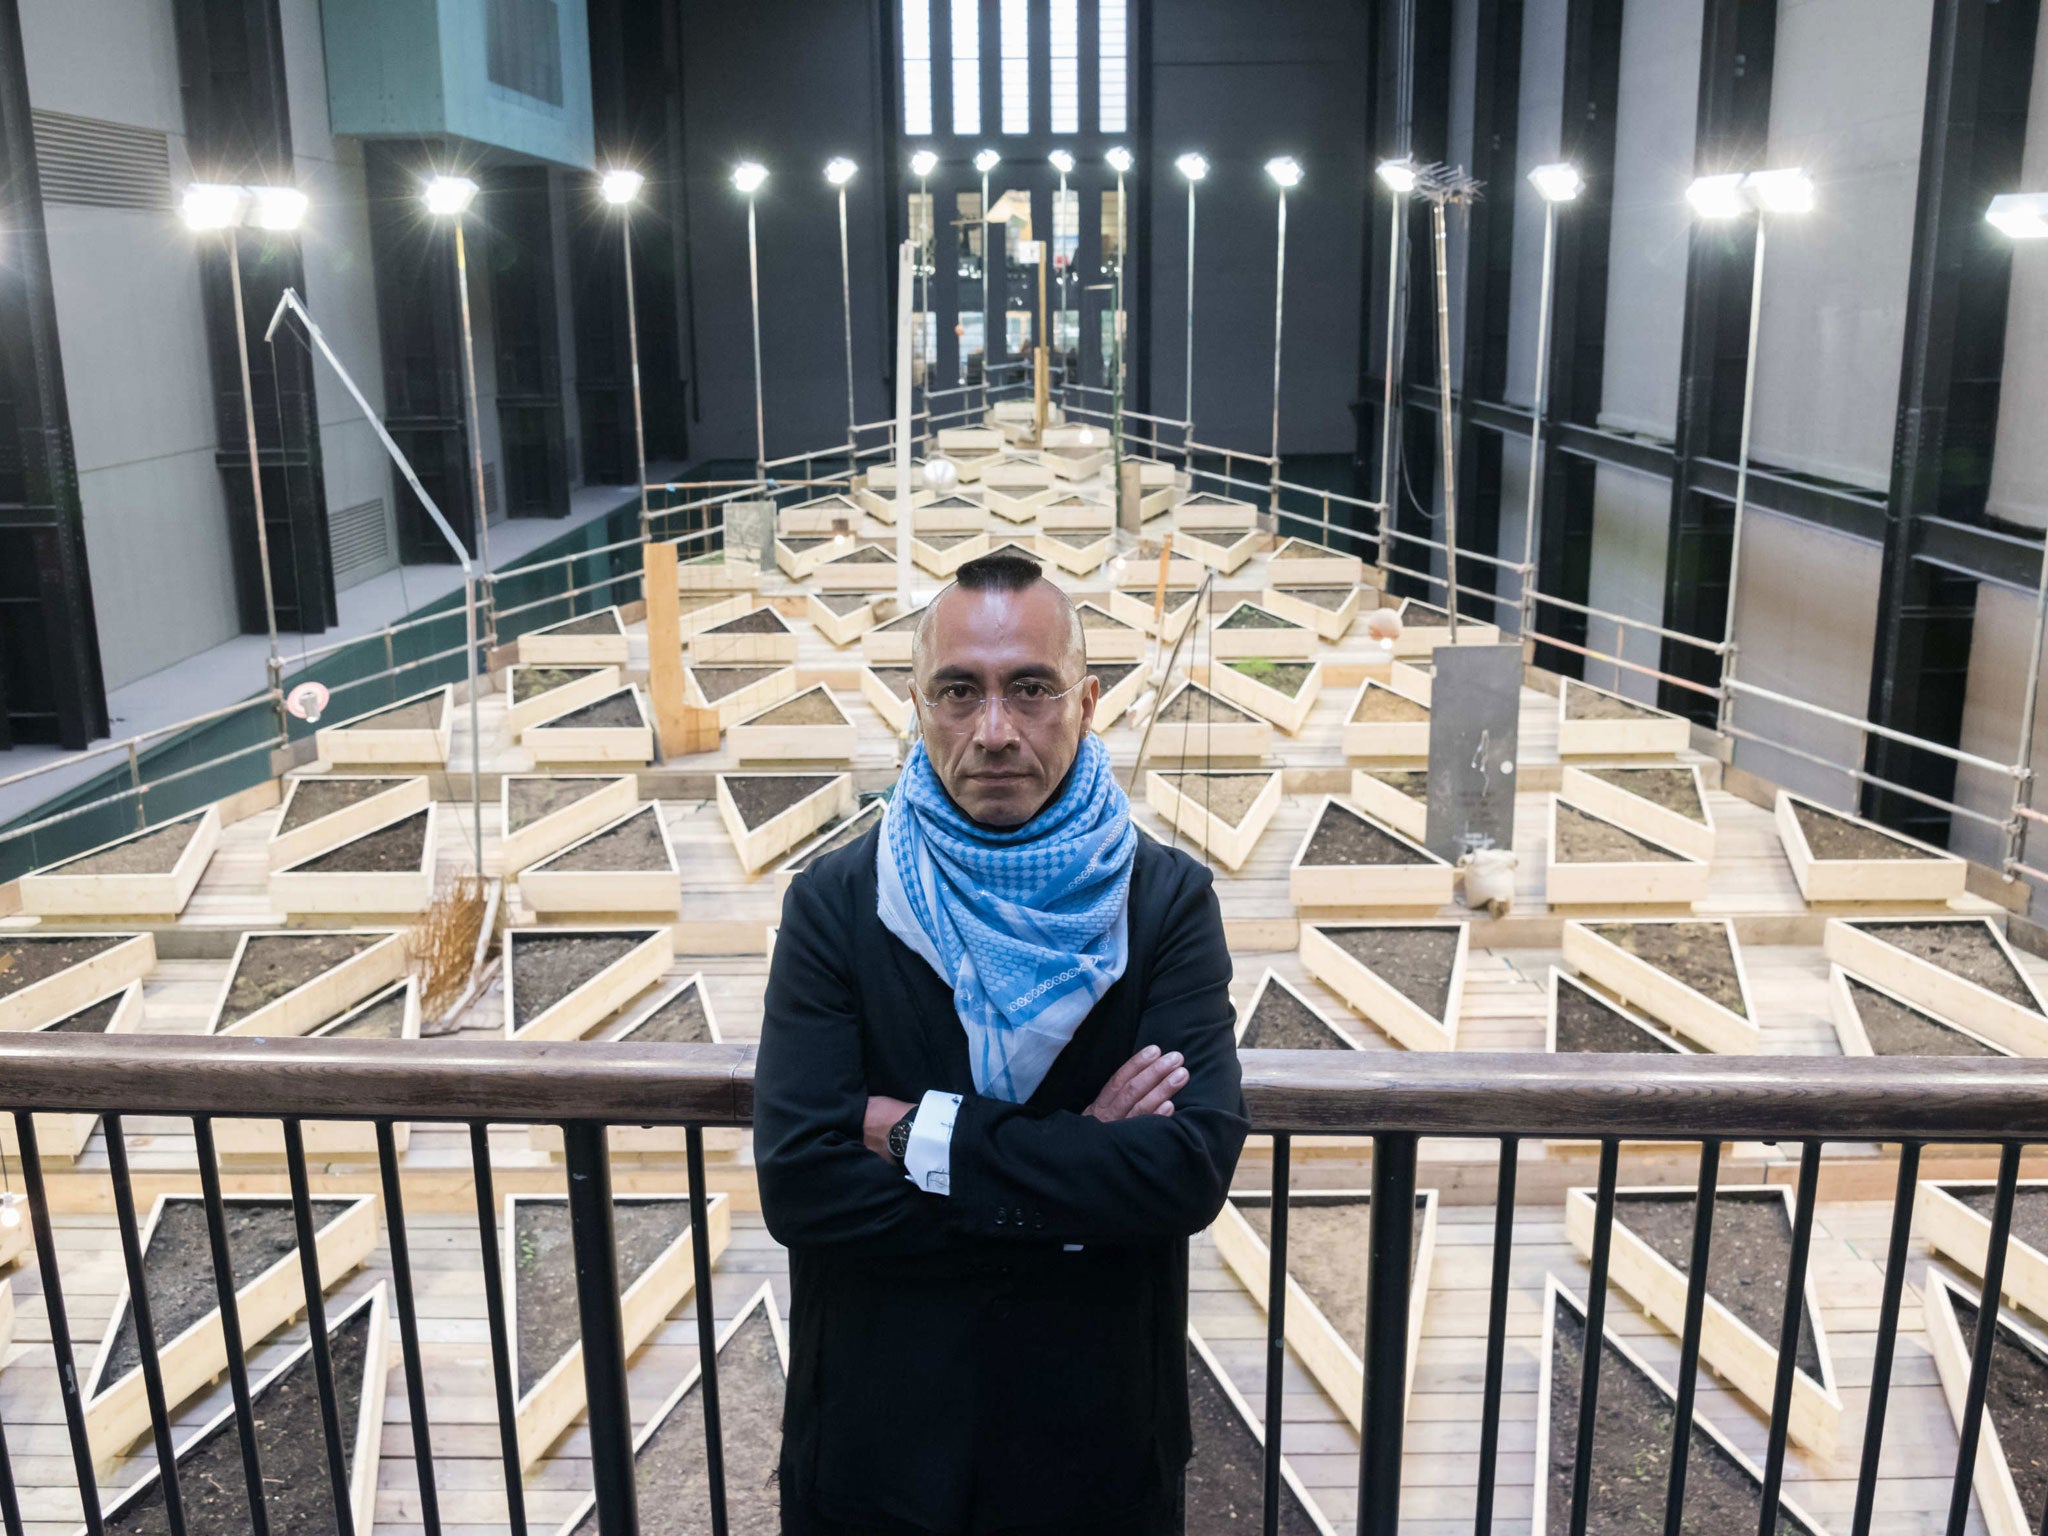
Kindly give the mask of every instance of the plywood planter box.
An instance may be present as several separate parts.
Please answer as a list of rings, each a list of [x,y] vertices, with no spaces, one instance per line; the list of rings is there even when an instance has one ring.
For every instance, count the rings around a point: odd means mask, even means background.
[[[1964,1270],[1982,1279],[1988,1261],[1996,1186],[1992,1181],[1921,1179],[1916,1188],[1915,1225],[1932,1252],[1947,1256]],[[2002,1282],[2002,1295],[2040,1317],[2048,1301],[2048,1180],[2031,1179],[2018,1181]]]
[[[1440,646],[1453,644],[1449,611],[1413,598],[1402,600],[1399,609],[1404,631],[1395,643],[1395,656],[1429,656]],[[1477,621],[1461,612],[1458,620],[1455,644],[1499,644],[1501,635],[1497,625]]]
[[[1662,1509],[1663,1467],[1670,1455],[1675,1409],[1675,1389],[1609,1326],[1602,1327],[1598,1408],[1601,1431],[1594,1441],[1588,1531],[1607,1531],[1641,1519],[1648,1496]],[[1552,1274],[1545,1278],[1533,1455],[1534,1497],[1531,1532],[1548,1533],[1566,1528],[1570,1511],[1582,1373],[1588,1333],[1584,1304]],[[1754,1536],[1764,1477],[1757,1465],[1704,1416],[1695,1412],[1688,1454],[1686,1531],[1692,1536]],[[1788,1495],[1781,1496],[1779,1536],[1826,1536],[1826,1532]],[[1644,1488],[1645,1469],[1655,1469],[1654,1494]],[[1715,1520],[1702,1517],[1702,1507],[1723,1512]]]
[[[112,916],[136,914],[172,916],[182,912],[219,843],[222,827],[217,807],[210,805],[202,811],[126,837],[63,862],[22,876],[18,883],[22,912],[40,916]]]
[[[795,665],[798,653],[798,636],[776,609],[762,606],[700,633],[690,641],[691,660],[704,664],[761,665],[768,664]]]
[[[723,1044],[702,972],[665,986],[617,1027],[603,1035],[599,1043],[668,1044]],[[687,1153],[687,1128],[679,1125],[643,1126],[613,1125],[606,1132],[611,1154],[639,1156]],[[536,1150],[559,1155],[564,1145],[559,1125],[535,1125],[529,1128],[529,1145]]]
[[[777,534],[774,544],[774,559],[777,567],[792,581],[805,580],[826,558],[847,548],[845,541],[829,534],[791,535]]]
[[[1087,668],[1088,674],[1098,679],[1099,689],[1092,724],[1096,732],[1105,732],[1117,722],[1137,697],[1146,680],[1143,666],[1135,661],[1114,662],[1090,660]]]
[[[1006,439],[1000,430],[972,426],[942,428],[937,431],[935,439],[938,454],[950,457],[963,452],[991,457],[1002,456],[1006,447]]]
[[[1076,604],[1076,611],[1081,621],[1088,658],[1092,661],[1140,661],[1147,655],[1147,641],[1143,631],[1093,602]]]
[[[322,776],[288,778],[276,829],[266,843],[266,867],[276,869],[302,861],[425,808],[431,799],[428,779],[423,776]]]
[[[505,1195],[500,1237],[518,1445],[522,1467],[530,1470],[584,1411],[586,1399],[576,1268],[566,1195]],[[621,1294],[619,1316],[623,1353],[629,1358],[647,1343],[694,1288],[694,1241],[704,1240],[714,1263],[730,1239],[730,1206],[725,1194],[711,1194],[707,1203],[707,1232],[693,1232],[687,1193],[614,1195],[612,1219]]]
[[[1545,1051],[1551,1053],[1648,1054],[1693,1054],[1691,1048],[1640,1016],[1590,989],[1554,965],[1550,968],[1545,1028]]]
[[[685,668],[684,701],[694,707],[713,709],[717,713],[721,731],[729,729],[734,723],[795,692],[797,674],[792,666],[772,664],[744,666],[710,666],[690,665]]]
[[[730,727],[727,744],[741,761],[851,762],[857,746],[857,728],[829,689],[819,684]]]
[[[1394,1041],[1412,1050],[1450,1050],[1456,1047],[1469,932],[1465,924],[1378,923],[1302,925],[1298,949],[1306,968]]]
[[[1877,984],[1844,970],[1839,964],[1829,966],[1829,1012],[1843,1055],[1852,1056],[2010,1057],[2016,1053],[1956,1023],[1921,1009]]]
[[[1187,1333],[1187,1387],[1193,1442],[1187,1481],[1186,1530],[1200,1532],[1228,1531],[1255,1525],[1262,1505],[1265,1433],[1259,1416],[1245,1400],[1203,1338],[1191,1325]],[[1282,1485],[1278,1493],[1279,1530],[1291,1536],[1336,1536],[1335,1530],[1284,1455],[1279,1462]]]
[[[1260,603],[1269,610],[1313,630],[1323,640],[1333,642],[1342,639],[1353,623],[1361,605],[1361,588],[1356,585],[1330,586],[1290,586],[1268,585],[1261,594]],[[1278,573],[1290,577],[1294,572]]]
[[[913,537],[911,548],[913,563],[937,579],[948,579],[967,561],[987,552],[990,543],[985,531],[921,533]]]
[[[1689,748],[1691,727],[1686,719],[1568,678],[1562,684],[1558,709],[1558,748],[1560,756],[1675,756]]]
[[[632,776],[536,776],[506,775],[501,782],[501,838],[498,873],[504,878],[513,879],[524,869],[629,813],[638,802],[637,784]]]
[[[921,605],[874,627],[861,637],[862,659],[870,665],[909,665],[914,635],[923,611]]]
[[[1040,558],[1072,574],[1085,576],[1096,570],[1114,552],[1114,536],[1112,532],[1081,529],[1040,532],[1035,539],[1035,550]]]
[[[247,932],[239,939],[210,1016],[210,1032],[219,1035],[302,1037],[403,978],[408,967],[403,934],[395,930],[296,930]]]
[[[1608,821],[1553,794],[1549,805],[1546,899],[1550,906],[1581,905],[1607,906],[1692,904],[1706,898],[1710,866]]]
[[[273,1532],[334,1529],[333,1494],[323,1455],[325,1431],[310,1340],[297,1344],[276,1366],[249,1384],[255,1455],[266,1470],[265,1510]],[[327,1347],[348,1481],[347,1500],[354,1531],[369,1536],[374,1524],[391,1343],[386,1286],[381,1282],[327,1321]],[[175,1451],[188,1531],[224,1530],[247,1518],[246,1484],[232,1481],[231,1512],[222,1511],[199,1496],[207,1486],[228,1487],[217,1471],[242,1464],[236,1412],[231,1404],[186,1439]],[[142,1478],[117,1496],[101,1495],[103,1530],[121,1532],[162,1529],[165,1494],[154,1465]],[[290,1468],[301,1474],[283,1478],[268,1470]]]
[[[338,1016],[306,1032],[306,1038],[416,1041],[420,1035],[420,1002],[417,981],[409,977],[342,1011]],[[378,1153],[376,1129],[372,1121],[306,1120],[301,1123],[302,1146],[309,1159],[374,1158]],[[222,1117],[214,1121],[214,1144],[220,1157],[283,1159],[285,1152],[283,1129],[280,1121]],[[394,1149],[401,1154],[409,1147],[410,1126],[402,1121],[393,1126]]]
[[[1276,770],[1213,772],[1164,772],[1152,770],[1146,774],[1146,800],[1152,809],[1233,872],[1241,868],[1280,804],[1282,789],[1281,774]]]
[[[1246,600],[1237,604],[1214,627],[1209,636],[1211,655],[1217,660],[1251,658],[1304,661],[1315,657],[1320,640],[1313,630]]]
[[[725,550],[720,549],[678,561],[678,589],[684,592],[724,592],[739,593],[759,588],[759,565],[751,560],[727,561]]]
[[[873,595],[863,593],[813,593],[806,594],[806,616],[817,631],[836,647],[844,647],[852,643],[875,624]]]
[[[860,684],[862,696],[890,727],[899,734],[907,730],[915,712],[915,705],[911,695],[913,684],[912,670],[907,663],[899,666],[863,667]]]
[[[431,802],[426,808],[302,862],[268,874],[268,896],[273,908],[284,913],[340,916],[423,912],[434,901],[439,805]]]
[[[799,847],[772,871],[778,894],[786,892],[791,881],[821,857],[850,845],[881,823],[886,809],[885,801],[875,800],[825,828],[819,835]]]
[[[819,533],[853,532],[858,529],[864,510],[850,495],[834,493],[780,509],[776,516],[776,532],[800,535]]]
[[[1092,444],[1072,443],[1047,447],[1041,450],[1042,459],[1060,479],[1077,482],[1091,479],[1102,472],[1108,465],[1109,455],[1106,447]]]
[[[1253,530],[1258,526],[1260,509],[1250,502],[1210,492],[1196,492],[1185,497],[1176,504],[1174,522],[1177,531],[1190,528]]]
[[[1238,1049],[1359,1050],[1357,1041],[1268,966],[1246,1005],[1240,1010],[1236,1028]]]
[[[158,1195],[141,1233],[142,1258],[167,1409],[173,1412],[226,1370],[227,1360],[204,1203],[198,1195]],[[235,1273],[237,1310],[244,1342],[252,1348],[285,1325],[306,1303],[291,1200],[286,1196],[227,1194],[221,1197],[229,1217],[229,1250]],[[84,1385],[85,1424],[95,1463],[103,1469],[151,1431],[151,1424],[129,1291],[123,1283]],[[367,1261],[378,1239],[375,1196],[314,1198],[315,1256],[324,1291]]]
[[[524,729],[592,702],[618,690],[621,685],[620,667],[610,664],[592,667],[570,667],[515,664],[506,671],[505,690],[508,703],[506,726],[515,741]]]
[[[1287,1201],[1286,1341],[1355,1430],[1362,1429],[1364,1373],[1359,1348],[1366,1334],[1370,1255],[1371,1194],[1369,1190],[1292,1191]],[[1217,1251],[1262,1312],[1268,1311],[1272,1198],[1268,1192],[1233,1191],[1210,1229]],[[1417,1190],[1410,1251],[1406,1391],[1412,1392],[1430,1288],[1437,1223],[1437,1190]]]
[[[1387,685],[1401,695],[1427,707],[1433,704],[1434,661],[1394,658],[1388,664]]]
[[[1428,772],[1426,768],[1371,768],[1352,770],[1350,799],[1378,821],[1409,838],[1419,841],[1427,837]]]
[[[753,606],[754,592],[750,589],[738,591],[679,591],[679,635],[686,641],[702,631],[744,614]]]
[[[1374,680],[1364,680],[1346,715],[1340,738],[1346,758],[1372,760],[1393,759],[1426,760],[1429,749],[1430,713],[1429,706]]]
[[[1967,861],[1941,849],[1780,789],[1773,810],[1778,833],[1803,897],[1810,902],[1945,902],[1964,895]]]
[[[811,578],[820,591],[892,592],[898,586],[898,566],[894,554],[879,544],[862,544],[817,564],[811,573]]]
[[[1265,536],[1255,528],[1241,529],[1235,526],[1220,527],[1177,520],[1174,550],[1226,575],[1234,573],[1245,565],[1258,550]]]
[[[1042,504],[1058,493],[1039,483],[1011,485],[990,481],[985,474],[982,483],[982,493],[988,512],[1012,524],[1025,524],[1037,517]]]
[[[868,470],[852,494],[866,511],[886,522],[895,521],[898,474],[893,458],[876,461]],[[912,458],[909,469],[909,488],[911,499],[932,494],[924,486],[924,460]]]
[[[1167,694],[1155,711],[1146,742],[1147,759],[1178,760],[1225,758],[1257,760],[1266,757],[1272,745],[1272,724],[1192,682],[1184,682]]]
[[[1040,529],[1045,531],[1110,533],[1115,528],[1116,508],[1109,498],[1069,491],[1052,493],[1037,500],[1035,510]]]
[[[1972,1479],[1988,1536],[2031,1536],[2037,1514],[2048,1495],[2042,1450],[2043,1427],[2038,1413],[2012,1412],[2003,1405],[2015,1399],[2037,1405],[2048,1393],[2048,1339],[2001,1307],[1996,1321],[1991,1376],[2001,1403],[1986,1397]],[[1960,1430],[1968,1398],[1968,1385],[1980,1316],[1979,1301],[1941,1273],[1929,1271],[1923,1290],[1923,1318],[1928,1344],[1951,1416]]]
[[[1983,917],[1880,920],[1828,920],[1823,942],[1829,960],[1883,987],[1902,1000],[1947,1020],[1965,1021],[1973,1032],[2021,1056],[2048,1056],[2048,1006],[2002,933]]]
[[[643,765],[652,762],[654,755],[653,730],[638,685],[633,685],[525,730],[520,742],[537,764],[588,764],[617,763]]]
[[[1274,661],[1258,657],[1219,661],[1209,672],[1211,688],[1221,697],[1264,717],[1291,735],[1300,733],[1323,686],[1322,661]]]
[[[1276,585],[1354,587],[1363,579],[1363,562],[1359,557],[1307,539],[1292,536],[1277,546],[1270,555],[1269,577]]]
[[[1725,920],[1687,919],[1648,919],[1616,922],[1568,921],[1563,930],[1563,957],[1568,964],[1627,1003],[1634,1004],[1658,1023],[1715,1052],[1743,1054],[1756,1052],[1760,1039],[1734,927]]]
[[[523,905],[537,914],[570,913],[672,913],[681,905],[680,871],[658,806],[651,801],[626,816],[524,870],[517,879]]]
[[[832,820],[850,813],[855,802],[851,774],[725,774],[717,775],[717,806],[743,868],[750,873],[758,872]]]
[[[36,1032],[110,1035],[139,1033],[144,1019],[144,999],[141,981],[133,981],[71,1014],[40,1026]],[[33,1120],[39,1154],[45,1161],[72,1162],[83,1152],[100,1118],[96,1113],[36,1113]],[[0,1156],[18,1157],[20,1149],[14,1115],[0,1116]],[[0,1266],[4,1266],[10,1256],[0,1251]]]
[[[959,494],[934,495],[913,504],[912,525],[914,534],[969,532],[984,532],[988,519],[988,509],[981,500]]]
[[[1415,842],[1332,797],[1325,797],[1289,868],[1289,898],[1295,907],[1396,907],[1437,909],[1453,901],[1453,867]]]
[[[1687,765],[1659,766],[1564,766],[1561,773],[1561,790],[1566,800],[1606,820],[1699,861],[1713,860],[1717,831],[1698,767]]]
[[[445,685],[315,732],[317,757],[334,766],[446,763],[452,737],[454,702],[452,686]]]
[[[633,998],[658,983],[673,958],[672,929],[666,925],[654,927],[585,928],[510,928],[504,937],[504,1023],[507,1040],[571,1040],[580,1039]]]
[[[556,666],[613,664],[624,668],[629,659],[626,629],[617,607],[608,607],[521,634],[517,641],[517,659],[522,664]]]
[[[0,1031],[31,1031],[70,1016],[93,1001],[147,976],[155,967],[157,950],[150,934],[52,934],[39,931],[0,933]]]
[[[1155,622],[1155,585],[1142,585],[1116,588],[1108,594],[1109,611],[1118,618],[1149,635],[1157,635],[1168,648],[1178,640],[1198,611],[1197,592],[1192,586],[1175,587],[1169,577],[1169,586],[1165,592],[1163,608]],[[1156,558],[1151,565],[1156,570]]]
[[[1006,456],[1000,447],[980,446],[953,446],[941,448],[943,455],[954,463],[959,485],[977,484],[985,467]]]

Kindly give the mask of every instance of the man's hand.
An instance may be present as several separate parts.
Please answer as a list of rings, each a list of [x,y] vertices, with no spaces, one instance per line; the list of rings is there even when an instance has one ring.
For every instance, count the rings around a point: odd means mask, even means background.
[[[892,1127],[916,1106],[910,1102],[882,1096],[872,1096],[868,1099],[864,1115],[863,1140],[867,1148],[891,1163],[896,1161],[889,1151],[888,1136]]]
[[[1171,1094],[1187,1082],[1188,1074],[1182,1066],[1183,1056],[1178,1051],[1161,1054],[1156,1046],[1146,1046],[1118,1070],[1084,1112],[1107,1123],[1153,1114],[1172,1115]]]

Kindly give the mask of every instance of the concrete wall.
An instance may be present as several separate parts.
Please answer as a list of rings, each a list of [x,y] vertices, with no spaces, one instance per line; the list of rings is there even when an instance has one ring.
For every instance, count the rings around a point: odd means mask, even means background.
[[[1661,623],[1671,494],[1663,481],[1604,465],[1596,472],[1593,541],[1588,606],[1652,623]],[[1660,667],[1661,640],[1653,634],[1608,620],[1589,620],[1588,648],[1616,654],[1639,666]],[[1586,661],[1586,681],[1655,704],[1657,680],[1617,664]]]
[[[1960,745],[1961,749],[2002,764],[2012,763],[2020,752],[2019,733],[2028,653],[2033,643],[2034,595],[1988,585],[1979,586]],[[1958,768],[1956,803],[2001,822],[2010,814],[2012,785],[2009,776],[1975,768]],[[1955,851],[1996,868],[2004,861],[2004,837],[1999,828],[1966,815],[1953,818],[1950,845]],[[2043,679],[2038,692],[2032,759],[2037,771],[2048,771],[2048,708],[2040,707],[2048,692],[2048,679]],[[2036,826],[2030,832],[2027,862],[2037,867],[2048,866],[2048,833]],[[2035,793],[2034,805],[2048,810],[2048,795]]]
[[[1989,506],[1991,514],[2034,528],[2048,526],[2048,437],[2040,427],[2048,417],[2048,249],[2036,242],[2014,250],[2002,392]],[[2048,189],[2048,44],[2037,44],[2021,189]]]

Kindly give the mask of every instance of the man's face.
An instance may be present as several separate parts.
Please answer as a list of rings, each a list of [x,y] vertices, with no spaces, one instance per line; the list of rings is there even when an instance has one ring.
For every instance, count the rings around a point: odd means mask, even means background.
[[[1026,823],[1052,796],[1076,758],[1083,733],[1090,727],[1099,686],[1074,650],[1068,608],[1056,588],[1042,580],[1021,591],[948,589],[931,619],[917,680],[920,717],[928,755],[948,795],[974,822],[1008,829]],[[967,719],[956,719],[958,699],[971,694],[989,699]],[[1033,707],[1013,707],[993,701],[1019,693],[1038,701]],[[1075,690],[1048,705],[1046,696]]]

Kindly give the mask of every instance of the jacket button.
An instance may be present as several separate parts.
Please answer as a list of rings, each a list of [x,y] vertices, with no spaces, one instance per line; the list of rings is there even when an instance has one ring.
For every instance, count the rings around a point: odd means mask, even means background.
[[[1006,1224],[1007,1216],[1007,1208],[1003,1206],[997,1206],[995,1214],[995,1224],[999,1226]]]

